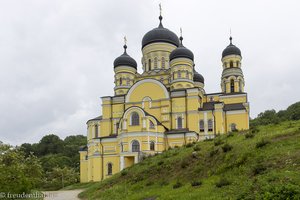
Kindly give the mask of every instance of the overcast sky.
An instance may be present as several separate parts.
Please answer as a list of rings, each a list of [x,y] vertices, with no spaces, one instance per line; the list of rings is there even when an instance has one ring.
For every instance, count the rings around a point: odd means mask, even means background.
[[[300,67],[300,4],[298,0],[212,0],[208,1],[190,0],[163,0],[159,1],[155,0],[68,0],[0,0],[0,141],[12,144],[20,144],[26,142],[38,142],[45,134],[54,133],[63,138],[73,134],[86,134],[86,121],[101,114],[101,96],[113,95],[113,60],[122,53],[123,38],[126,34],[128,41],[128,52],[139,64],[137,71],[141,72],[141,39],[146,32],[158,26],[159,9],[157,4],[162,3],[163,13],[163,25],[178,34],[181,26],[183,30],[184,45],[193,51],[195,56],[196,70],[204,76],[206,93],[220,92],[221,64],[221,53],[229,43],[229,30],[232,29],[233,43],[241,49],[243,58],[242,65],[251,111],[251,117],[255,117],[258,113],[267,109],[281,110],[300,99],[299,81]]]

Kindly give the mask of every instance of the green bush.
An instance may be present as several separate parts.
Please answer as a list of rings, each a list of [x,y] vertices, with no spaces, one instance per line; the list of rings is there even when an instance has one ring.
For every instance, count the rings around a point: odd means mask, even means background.
[[[180,182],[178,181],[173,185],[173,189],[176,189],[182,187],[184,185]]]
[[[257,165],[253,167],[252,171],[253,175],[256,175],[261,174],[267,169],[264,165],[260,164],[257,164]]]
[[[233,137],[234,136],[234,132],[229,132],[227,135],[227,137]],[[235,132],[237,132],[236,130]]]
[[[128,173],[128,171],[124,170],[121,171],[121,176],[126,176]]]
[[[270,200],[299,200],[300,198],[300,188],[298,185],[286,184],[282,184],[278,186],[270,186],[261,191],[259,195],[259,199]]]
[[[189,164],[189,159],[188,158],[184,158],[183,160],[182,158],[181,164],[181,168],[186,168]]]
[[[220,179],[216,184],[216,187],[220,188],[224,186],[230,185],[231,184],[229,180],[226,178],[223,177],[221,178]]]
[[[184,146],[188,148],[195,146],[194,145],[193,143],[192,143],[188,143]]]
[[[247,132],[245,135],[246,140],[247,139],[252,138],[256,135],[252,132]]]
[[[270,141],[263,139],[262,140],[256,143],[256,148],[261,148],[270,143]]]
[[[201,149],[200,145],[196,145],[193,149],[195,151],[200,151]]]
[[[191,186],[195,187],[198,186],[202,185],[202,182],[198,180],[195,180],[191,182]]]
[[[224,143],[220,138],[216,138],[214,141],[214,145],[217,146],[218,146]]]
[[[219,149],[212,149],[209,154],[210,156],[211,157],[212,157],[218,153]]]
[[[159,166],[165,163],[164,162],[162,159],[161,161],[160,161],[157,163]]]
[[[224,151],[225,153],[232,150],[233,146],[229,144],[226,143],[226,144],[222,146],[223,153]]]

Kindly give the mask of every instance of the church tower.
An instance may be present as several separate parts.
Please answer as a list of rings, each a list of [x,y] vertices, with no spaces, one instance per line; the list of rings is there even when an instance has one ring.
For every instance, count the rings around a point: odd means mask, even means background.
[[[181,35],[180,40],[180,44],[170,55],[170,64],[171,72],[170,70],[171,82],[171,90],[178,89],[186,88],[190,88],[194,87],[194,80],[193,82],[194,74],[194,57],[193,53],[182,44],[183,37]]]
[[[124,53],[120,56],[116,58],[114,62],[115,81],[115,88],[114,86],[115,95],[123,95],[127,93],[129,89],[134,83],[135,76],[137,72],[137,64],[135,60],[127,54],[126,50],[127,48],[126,42],[126,38],[125,37]]]
[[[222,57],[223,70],[222,74],[221,83],[221,88],[223,93],[233,93],[244,92],[244,78],[243,73],[241,67],[241,62],[242,58],[240,49],[234,45],[232,43],[232,38],[230,35],[230,44],[223,50]]]

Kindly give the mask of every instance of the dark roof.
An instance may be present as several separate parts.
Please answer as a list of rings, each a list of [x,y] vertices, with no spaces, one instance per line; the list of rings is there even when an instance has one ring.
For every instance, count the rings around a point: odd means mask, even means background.
[[[188,132],[190,130],[188,128],[185,128],[181,129],[174,129],[164,132],[167,134],[180,134]]]
[[[219,96],[228,96],[233,95],[244,94],[248,94],[244,92],[233,92],[229,93],[224,93]]]
[[[162,125],[162,123],[154,116],[150,114],[143,109],[144,112],[146,116],[150,116],[154,118],[156,120],[157,124],[158,125]]]
[[[101,139],[112,138],[116,138],[118,136],[116,134],[112,134],[112,135],[100,137],[95,138],[97,139]]]
[[[242,110],[246,109],[242,103],[237,103],[233,104],[225,104],[223,110],[226,111],[238,110]]]
[[[229,55],[237,55],[241,56],[241,52],[239,48],[232,44],[232,37],[230,37],[230,44],[223,50],[222,54],[222,58]]]
[[[199,82],[204,83],[204,77],[196,71],[194,69],[194,73],[193,80],[195,82]]]
[[[194,56],[193,52],[182,45],[182,41],[183,39],[184,38],[180,37],[180,43],[179,48],[178,46],[175,50],[174,49],[171,53],[169,57],[170,59],[170,61],[176,58],[187,58],[193,60],[194,60]]]
[[[88,120],[87,123],[90,121],[95,121],[102,120],[102,116],[102,115],[95,118]]]
[[[127,46],[125,44],[124,47],[124,53],[120,56],[115,59],[113,65],[114,63],[114,68],[115,68],[122,65],[127,66],[133,67],[133,68],[137,69],[137,64],[135,60],[127,54],[126,50]]]
[[[219,102],[205,102],[207,103],[203,103],[203,107],[198,109],[200,111],[210,110],[214,110],[214,105],[217,103],[221,103]]]
[[[79,147],[79,151],[87,151],[87,149],[88,149],[86,145],[85,146],[81,146]]]
[[[162,17],[160,15],[159,20],[160,18],[160,23],[158,27],[153,29],[145,34],[142,40],[142,48],[151,43],[160,42],[164,42],[172,44],[178,47],[179,45],[179,41],[177,35],[168,29],[163,27],[161,20],[162,20]]]

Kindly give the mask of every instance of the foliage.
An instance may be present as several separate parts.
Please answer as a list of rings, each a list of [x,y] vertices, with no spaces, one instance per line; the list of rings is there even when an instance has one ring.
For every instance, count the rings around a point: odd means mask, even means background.
[[[173,185],[173,189],[176,189],[182,187],[184,185],[180,182],[178,181]]]
[[[196,187],[194,186],[199,186],[203,183],[202,182],[198,180],[195,180],[191,182],[191,186]]]
[[[39,186],[42,175],[42,168],[40,163],[37,157],[31,154],[26,157],[24,152],[19,148],[6,145],[0,142],[0,172],[1,170],[0,179],[0,184],[1,192],[7,193],[8,192],[16,194],[25,193],[30,193],[31,190]]]
[[[256,148],[261,148],[265,146],[271,142],[263,138],[258,142],[256,144]]]
[[[225,153],[232,150],[233,146],[227,143],[226,144],[222,146],[223,153],[224,151]]]
[[[219,181],[216,183],[216,187],[220,188],[221,187],[226,186],[231,184],[229,180],[227,178],[221,177]]]

